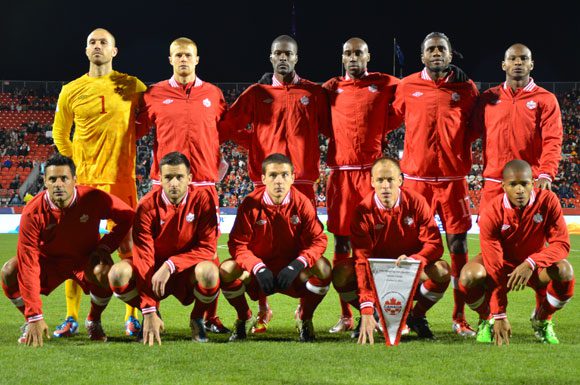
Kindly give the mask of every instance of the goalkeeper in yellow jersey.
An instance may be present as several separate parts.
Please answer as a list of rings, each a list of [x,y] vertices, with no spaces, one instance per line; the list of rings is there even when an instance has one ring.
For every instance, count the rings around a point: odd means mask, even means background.
[[[137,199],[135,176],[136,140],[137,136],[135,122],[136,111],[146,87],[139,79],[113,70],[113,58],[118,54],[114,36],[105,29],[99,28],[91,32],[87,39],[86,54],[90,63],[89,72],[63,86],[58,101],[53,128],[53,138],[58,150],[61,154],[72,158],[77,167],[77,182],[103,190],[120,198],[132,207],[136,209]],[[52,333],[56,337],[67,337],[78,333],[78,325],[80,302],[82,294],[81,289],[73,280],[67,280],[65,286],[67,313],[66,320]],[[141,326],[137,318],[137,309],[127,306],[125,321],[125,330],[127,335],[136,335],[140,332]],[[132,247],[130,232],[118,249],[121,258],[130,258]],[[71,142],[70,136],[73,123],[75,131]]]

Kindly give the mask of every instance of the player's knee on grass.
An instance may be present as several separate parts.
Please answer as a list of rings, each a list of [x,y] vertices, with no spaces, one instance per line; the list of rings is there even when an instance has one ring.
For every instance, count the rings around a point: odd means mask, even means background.
[[[4,264],[1,270],[1,276],[2,280],[5,285],[10,286],[17,282],[17,274],[18,270],[17,263],[17,258],[13,257]]]
[[[423,278],[427,278],[438,283],[445,283],[450,281],[450,272],[451,270],[449,265],[446,261],[440,260],[431,264],[426,267],[424,273],[427,277],[422,277],[422,280],[426,280]]]
[[[332,270],[332,281],[335,288],[341,288],[356,280],[356,275],[353,261],[344,261],[336,264],[335,265]]]
[[[472,288],[483,284],[485,280],[487,275],[486,271],[484,267],[481,263],[474,261],[470,261],[465,265],[461,271],[459,280],[462,285],[467,288]]]
[[[133,269],[130,263],[124,261],[120,261],[111,267],[108,276],[110,285],[117,287],[121,287],[127,285],[131,279],[133,275]]]
[[[228,259],[221,263],[219,270],[219,274],[220,280],[227,283],[232,282],[237,279],[241,278],[243,271],[239,265],[232,259]]]
[[[568,261],[566,258],[553,264],[549,267],[547,269],[548,274],[552,280],[561,281],[571,281],[574,277],[574,273],[572,265]]]
[[[197,264],[194,270],[194,276],[195,280],[201,287],[208,288],[213,288],[217,286],[219,282],[220,271],[218,267],[214,263],[210,261],[204,261]]]
[[[459,254],[467,253],[468,249],[467,244],[467,233],[462,233],[460,234],[446,234],[447,242],[450,253]]]

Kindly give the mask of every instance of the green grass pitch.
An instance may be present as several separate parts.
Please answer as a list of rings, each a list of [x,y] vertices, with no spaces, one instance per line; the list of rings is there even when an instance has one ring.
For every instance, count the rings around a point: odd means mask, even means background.
[[[528,319],[535,302],[533,293],[530,289],[510,294],[508,312],[513,331],[512,344],[501,348],[477,344],[471,339],[458,338],[451,333],[452,291],[448,290],[445,296],[427,315],[438,341],[432,342],[418,341],[411,336],[396,347],[387,348],[382,337],[372,346],[360,346],[353,342],[348,334],[332,335],[327,330],[338,320],[339,310],[338,297],[333,288],[317,310],[314,321],[318,341],[311,344],[299,344],[293,320],[297,300],[279,294],[269,298],[275,315],[266,335],[248,337],[248,342],[228,343],[226,335],[210,335],[210,343],[197,345],[189,340],[188,316],[191,308],[184,308],[172,297],[162,303],[161,308],[167,331],[163,338],[163,345],[150,348],[136,343],[123,334],[124,304],[113,298],[102,320],[109,339],[107,343],[90,343],[83,326],[79,335],[71,339],[48,341],[43,348],[36,349],[20,346],[16,342],[23,319],[6,298],[0,299],[0,384],[272,384],[580,384],[580,336],[579,332],[580,306],[576,298],[554,316],[555,329],[561,342],[558,346],[542,345],[535,340]],[[51,331],[66,314],[63,284],[50,297],[43,297],[45,318]],[[0,235],[0,263],[15,255],[17,235]],[[221,297],[218,312],[224,322],[230,327],[236,318],[232,307]],[[569,258],[579,276],[580,236],[571,236],[572,250]],[[470,255],[480,251],[477,236],[469,236]],[[221,237],[219,251],[222,259],[227,258],[226,235]],[[86,316],[90,299],[83,297],[81,317]],[[476,323],[476,314],[468,310],[467,317],[472,324]],[[325,255],[331,259],[332,240]]]

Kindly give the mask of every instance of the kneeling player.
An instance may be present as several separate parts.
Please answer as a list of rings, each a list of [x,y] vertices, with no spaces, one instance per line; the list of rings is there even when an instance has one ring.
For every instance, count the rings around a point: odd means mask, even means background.
[[[251,325],[252,315],[244,294],[246,291],[252,300],[257,300],[261,295],[270,295],[278,292],[300,299],[300,306],[296,313],[300,341],[307,342],[314,341],[315,337],[312,321],[314,311],[327,293],[331,279],[331,267],[329,261],[322,256],[327,246],[327,238],[313,206],[307,197],[292,186],[294,179],[294,168],[289,158],[281,154],[274,154],[267,157],[262,164],[262,181],[265,186],[257,188],[254,192],[246,197],[238,209],[237,216],[228,243],[229,251],[233,258],[223,262],[219,268],[223,294],[237,312],[237,319],[229,341],[245,340],[247,330]]]
[[[101,326],[101,315],[111,297],[107,274],[112,265],[111,252],[117,249],[131,227],[134,214],[133,210],[118,198],[91,187],[76,185],[75,166],[70,158],[57,154],[47,160],[45,171],[45,185],[48,190],[40,192],[25,208],[21,218],[16,257],[8,261],[2,268],[2,284],[5,294],[25,316],[26,320],[19,342],[28,345],[43,346],[43,336],[49,337],[47,325],[43,317],[41,294],[47,295],[67,279],[75,280],[91,298],[91,308],[85,323],[91,340],[106,341],[107,337]],[[99,226],[101,219],[110,219],[116,224],[108,234],[100,239]]]
[[[407,324],[420,338],[431,339],[435,338],[425,317],[426,312],[442,297],[450,282],[450,269],[448,264],[441,259],[443,248],[441,237],[426,200],[419,194],[400,188],[402,184],[402,175],[397,161],[389,158],[381,158],[374,162],[371,171],[371,182],[374,189],[356,208],[351,224],[351,240],[354,253],[355,265],[341,270],[342,277],[335,277],[334,281],[344,283],[337,290],[343,299],[360,309],[361,315],[359,343],[374,342],[373,333],[376,327],[376,321],[373,315],[376,299],[373,293],[368,258],[396,259],[398,263],[410,259],[421,261],[423,269],[420,278],[420,286],[415,295],[416,303],[407,320]],[[358,298],[353,295],[358,285]]]
[[[544,343],[555,344],[560,343],[553,330],[552,314],[563,307],[573,295],[575,281],[573,268],[566,258],[570,249],[569,237],[559,200],[552,191],[533,188],[532,168],[524,160],[512,160],[504,167],[502,186],[505,193],[490,201],[479,216],[481,254],[463,268],[460,277],[460,287],[466,295],[466,304],[481,315],[476,341],[490,343],[494,338],[497,345],[510,344],[511,326],[507,317],[507,294],[509,290],[517,291],[529,286],[536,291],[537,304],[531,318],[531,324],[537,338]],[[489,320],[490,310],[494,320]]]
[[[217,240],[217,220],[216,211],[211,192],[206,189],[197,189],[189,184],[192,178],[189,160],[180,152],[173,152],[164,156],[160,163],[162,189],[155,189],[142,198],[137,209],[133,229],[134,245],[132,263],[124,260],[114,265],[109,275],[111,286],[116,296],[131,305],[140,307],[144,317],[143,328],[143,343],[153,345],[156,340],[161,345],[160,334],[165,325],[156,311],[159,301],[172,294],[184,305],[189,305],[195,301],[190,320],[192,339],[198,342],[208,342],[203,322],[203,315],[208,306],[217,298],[219,289],[219,269],[215,261]]]

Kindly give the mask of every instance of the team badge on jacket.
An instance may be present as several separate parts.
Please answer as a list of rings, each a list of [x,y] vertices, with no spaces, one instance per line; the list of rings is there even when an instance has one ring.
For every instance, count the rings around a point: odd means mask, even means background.
[[[537,107],[537,103],[535,101],[531,100],[526,103],[527,108],[531,110],[535,109]]]
[[[80,221],[81,223],[85,223],[89,220],[89,216],[86,214],[85,214],[80,217]]]
[[[408,216],[403,219],[403,223],[407,226],[412,226],[414,223],[414,221],[412,217]]]
[[[533,220],[534,222],[539,224],[540,223],[543,221],[543,217],[540,213],[536,213],[533,217]]]
[[[341,88],[337,88],[335,92],[339,94],[345,91]]]
[[[264,219],[259,219],[261,220],[256,221],[256,224],[262,226],[266,224],[268,222]]]
[[[188,213],[186,217],[186,221],[190,223],[195,219],[195,214],[191,213]]]
[[[503,232],[507,230],[511,227],[509,224],[503,224],[501,228],[502,233]]]
[[[415,97],[419,97],[423,95],[423,93],[419,91],[417,91],[413,93],[412,96]]]
[[[162,103],[166,105],[168,105],[174,102],[172,99],[165,99]]]
[[[294,215],[290,218],[290,222],[294,225],[296,225],[300,223],[300,217],[299,219],[298,215]]]
[[[204,106],[209,108],[211,105],[211,101],[207,98],[202,101],[202,102]]]
[[[304,105],[308,105],[310,101],[308,97],[306,96],[304,96],[300,98],[300,102]]]
[[[273,101],[273,99],[271,98],[266,98],[268,99],[264,99],[263,102],[267,104],[271,104]]]
[[[454,91],[451,95],[451,98],[454,102],[458,102],[461,98],[460,94],[455,92]]]
[[[378,87],[374,84],[370,84],[372,85],[368,86],[368,90],[372,93],[376,93],[378,91]]]

